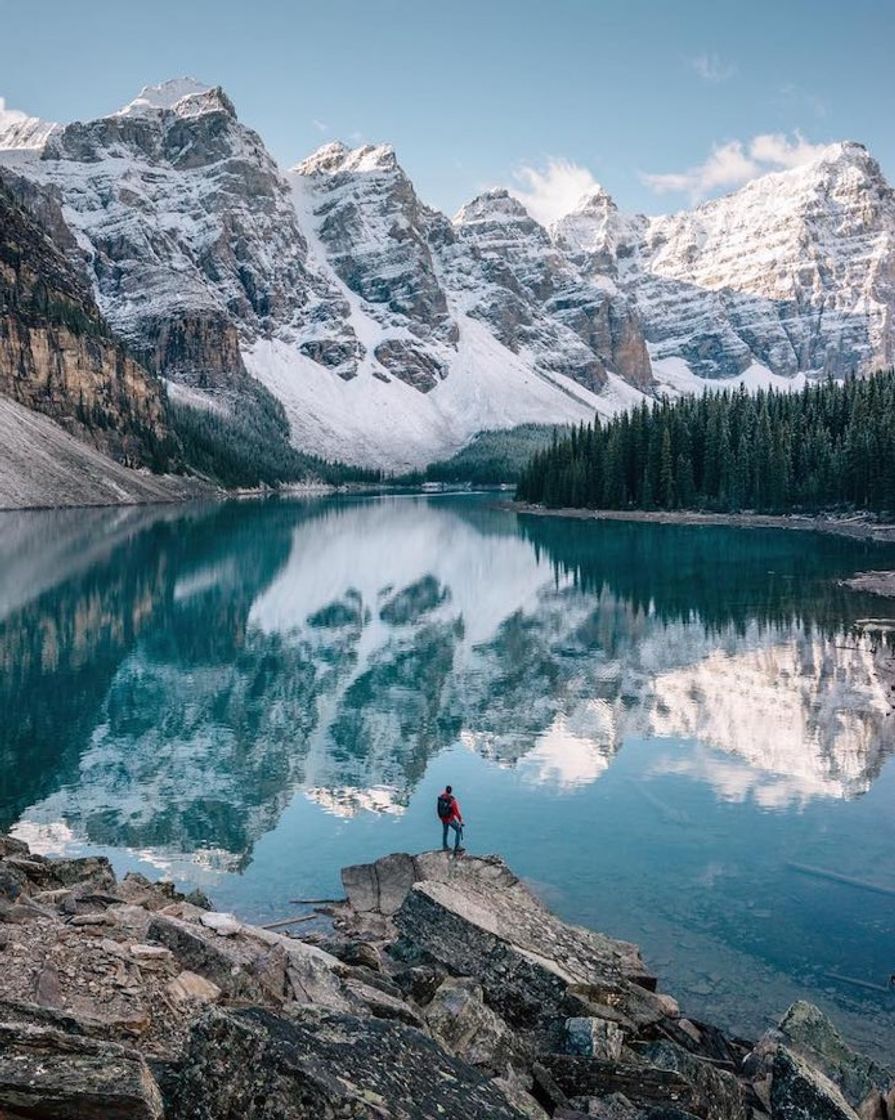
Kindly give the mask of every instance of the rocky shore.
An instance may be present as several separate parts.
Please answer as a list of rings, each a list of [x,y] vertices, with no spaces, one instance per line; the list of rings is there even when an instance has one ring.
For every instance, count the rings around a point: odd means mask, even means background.
[[[187,896],[131,873],[119,881],[102,858],[50,860],[30,852],[23,842],[0,834],[0,1117],[60,1120],[275,1120],[396,1117],[411,1120],[585,1119],[623,1120],[894,1120],[893,1074],[849,1048],[821,1012],[806,1002],[791,1006],[775,1029],[756,1041],[737,1039],[687,1016],[647,970],[636,946],[558,921],[498,857],[456,859],[442,853],[396,854],[342,871],[345,899],[296,916],[289,928],[312,931],[298,938],[215,912],[202,894]]]
[[[599,510],[580,508],[552,508],[513,501],[498,503],[501,508],[520,514],[588,520],[634,521],[695,526],[723,526],[737,528],[777,528],[790,530],[819,532],[856,539],[890,543],[895,541],[895,525],[878,521],[869,515],[830,516],[786,515],[708,512],[685,510]]]

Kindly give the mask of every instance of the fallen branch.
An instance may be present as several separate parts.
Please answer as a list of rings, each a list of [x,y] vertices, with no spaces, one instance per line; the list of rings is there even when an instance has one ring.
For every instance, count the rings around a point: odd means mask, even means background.
[[[343,904],[347,902],[347,898],[299,898],[289,900],[291,904],[302,905],[321,905],[326,904],[328,905]]]
[[[268,930],[272,930],[291,925],[310,921],[320,917],[315,913],[303,915],[281,920],[261,926],[262,929]]]
[[[843,975],[835,972],[827,971],[825,974],[827,977],[843,983],[877,992],[890,993],[891,989],[887,987],[874,983]]]
[[[807,876],[819,878],[866,890],[875,893],[891,896],[895,896],[895,888],[870,882],[818,867],[793,862],[789,862],[785,865],[790,869]]]

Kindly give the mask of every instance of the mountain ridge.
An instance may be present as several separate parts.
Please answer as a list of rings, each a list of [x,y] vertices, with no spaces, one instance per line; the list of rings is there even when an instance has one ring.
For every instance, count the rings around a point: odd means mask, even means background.
[[[602,186],[589,190],[574,209],[546,229],[502,187],[481,193],[451,218],[423,203],[390,145],[327,143],[286,172],[276,164],[258,134],[241,123],[225,91],[187,78],[145,88],[120,111],[90,122],[53,127],[9,110],[0,115],[0,174],[29,182],[35,199],[55,198],[105,316],[147,367],[167,380],[172,398],[236,411],[251,382],[262,382],[286,410],[293,446],[316,455],[395,470],[417,467],[455,452],[482,430],[530,422],[568,423],[615,411],[662,392],[698,391],[714,380],[800,385],[806,377],[867,372],[895,361],[895,195],[865,147],[852,141],[828,146],[813,163],[758,178],[737,191],[673,215],[625,215]]]

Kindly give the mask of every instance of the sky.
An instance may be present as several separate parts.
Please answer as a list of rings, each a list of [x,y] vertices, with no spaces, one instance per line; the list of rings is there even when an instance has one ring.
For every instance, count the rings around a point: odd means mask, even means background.
[[[514,0],[142,0],[0,0],[0,97],[7,107],[52,120],[88,119],[117,110],[147,85],[186,74],[227,90],[242,120],[259,131],[276,159],[287,168],[325,142],[391,143],[424,201],[451,214],[485,188],[501,185],[517,191],[542,221],[558,216],[598,181],[624,210],[661,214],[725,192],[762,172],[797,165],[826,143],[847,138],[865,143],[895,183],[895,87],[891,79],[895,40],[895,0]]]

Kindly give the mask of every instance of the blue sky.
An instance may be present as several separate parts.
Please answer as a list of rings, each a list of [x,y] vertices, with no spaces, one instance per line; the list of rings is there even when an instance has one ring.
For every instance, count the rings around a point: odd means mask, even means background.
[[[809,156],[813,145],[844,138],[864,141],[895,182],[895,95],[891,77],[895,24],[894,0],[665,0],[456,0],[437,4],[431,0],[164,0],[0,0],[0,93],[7,105],[52,120],[85,119],[112,111],[132,98],[143,85],[186,74],[226,88],[243,120],[259,130],[277,160],[288,166],[327,140],[393,143],[424,200],[450,213],[483,188],[501,183],[530,193],[532,205],[546,217],[596,178],[625,209],[660,213],[724,191],[762,170],[791,165]]]

